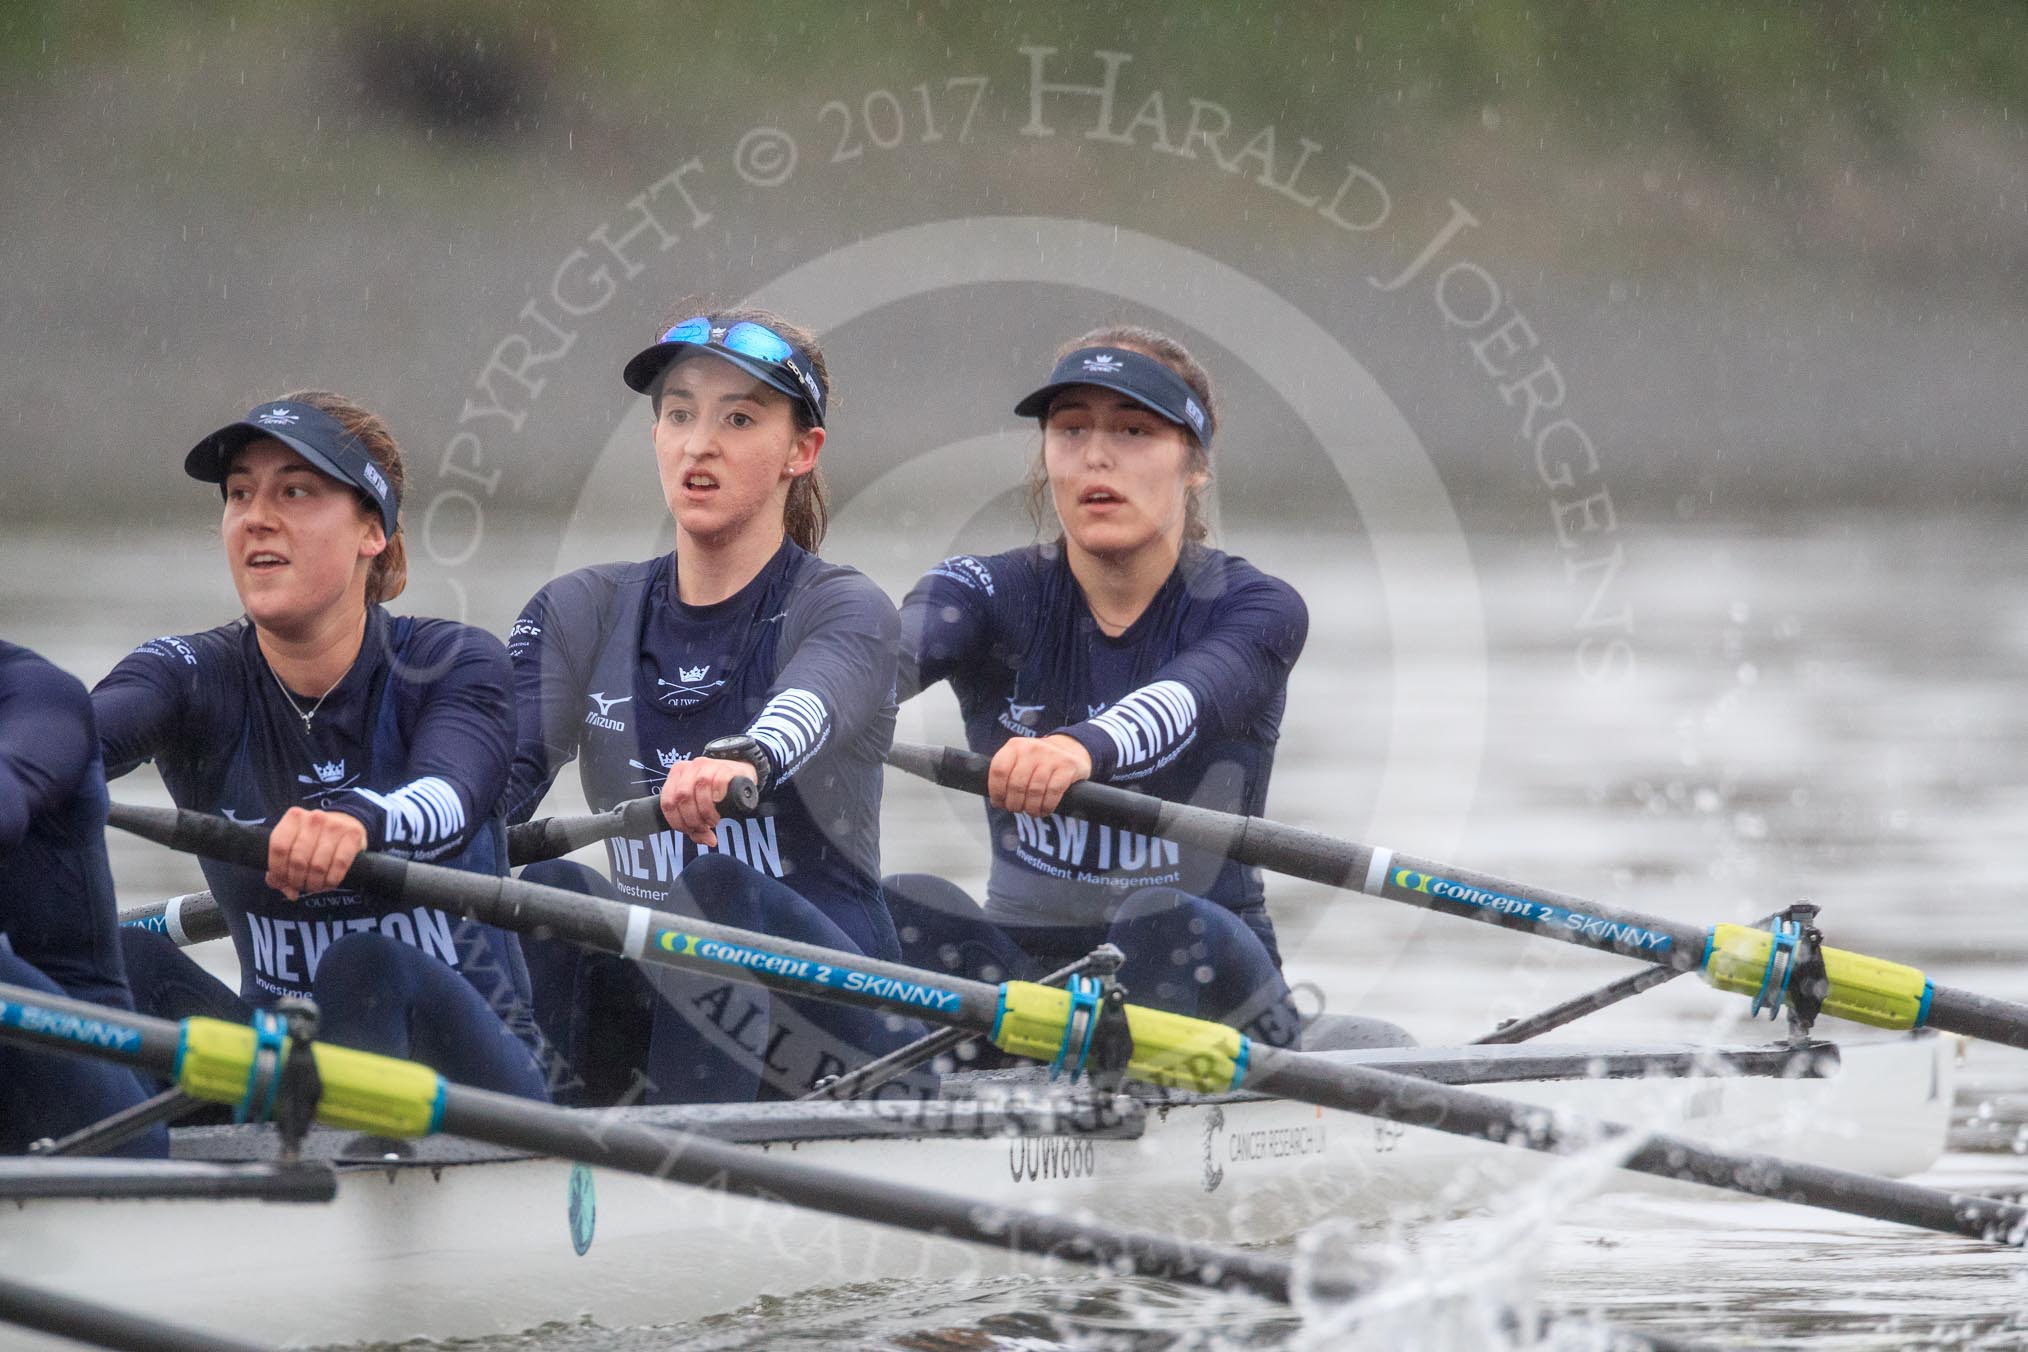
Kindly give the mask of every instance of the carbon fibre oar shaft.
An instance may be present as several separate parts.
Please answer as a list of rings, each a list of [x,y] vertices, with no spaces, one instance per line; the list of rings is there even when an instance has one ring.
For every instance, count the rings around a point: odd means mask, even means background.
[[[1241,862],[1321,884],[1703,975],[1708,984],[1753,996],[1765,983],[1775,939],[1763,929],[1726,924],[1703,928],[1602,905],[1588,899],[1380,847],[1347,841],[1272,821],[1179,804],[1103,784],[1080,782],[1065,792],[1059,812],[1213,851]],[[1929,1027],[2028,1049],[2028,1005],[1934,984],[1916,968],[1828,947],[1822,951],[1831,987],[1821,1012],[1871,1026],[1893,1028]],[[960,750],[897,743],[887,756],[888,764],[946,787],[980,795],[986,792],[988,758]]]

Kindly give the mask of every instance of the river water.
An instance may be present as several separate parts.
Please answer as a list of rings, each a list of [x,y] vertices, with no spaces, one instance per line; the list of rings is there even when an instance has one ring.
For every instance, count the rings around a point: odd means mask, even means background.
[[[2028,541],[2010,519],[1841,516],[1787,521],[1779,530],[1627,530],[1618,568],[1578,573],[1552,533],[1375,539],[1319,522],[1232,529],[1225,545],[1299,585],[1312,610],[1311,640],[1293,681],[1271,812],[1281,819],[1697,923],[1745,921],[1803,896],[1820,903],[1833,943],[1923,966],[1938,981],[2005,998],[2028,998],[2028,924],[2019,917],[2028,870],[2028,706],[2012,685],[2028,654]],[[1489,1345],[1483,1322],[1447,1292],[1460,1271],[1482,1272],[1505,1296],[1721,1345],[1821,1349],[2028,1346],[2028,1268],[2017,1253],[1784,1207],[1704,1197],[1606,1195],[1547,1203],[1529,1200],[1367,1241],[1374,1270],[1391,1274],[1401,1308],[1360,1328],[1323,1330],[1292,1315],[1238,1314],[1179,1290],[1093,1278],[1010,1278],[958,1288],[914,1282],[801,1296],[684,1327],[622,1330],[562,1326],[465,1348],[1018,1348],[1187,1345],[1428,1347]],[[1624,973],[1617,959],[1282,881],[1270,891],[1293,981],[1311,984],[1325,1007],[1386,1015],[1430,1042],[1473,1038],[1497,1022]],[[10,529],[0,541],[0,630],[92,681],[141,638],[216,624],[236,611],[217,549],[200,524],[169,530]],[[883,824],[887,867],[939,870],[976,890],[984,872],[977,807],[916,783],[893,782]],[[1557,1036],[1765,1037],[1736,1023],[1745,1002],[1680,980]],[[467,570],[472,617],[498,630],[558,562],[558,532],[533,527],[496,536],[483,573]],[[897,594],[939,548],[855,522],[825,552],[864,567]],[[127,904],[202,885],[188,861],[115,837],[114,868]],[[2028,1091],[2028,1055],[1976,1045],[1960,1071],[1975,1096]],[[2011,1154],[1948,1155],[1938,1177],[2028,1188],[2028,1163]],[[939,692],[903,711],[904,739],[954,741],[955,707]],[[115,787],[124,799],[164,801],[147,771]],[[553,811],[578,810],[572,785],[552,796]]]

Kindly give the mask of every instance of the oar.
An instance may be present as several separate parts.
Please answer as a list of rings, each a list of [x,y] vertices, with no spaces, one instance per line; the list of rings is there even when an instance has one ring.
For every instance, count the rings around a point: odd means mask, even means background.
[[[258,1345],[206,1332],[199,1332],[26,1284],[0,1275],[0,1324],[11,1324],[46,1334],[125,1352],[262,1352]]]
[[[639,836],[670,829],[662,814],[657,794],[624,801],[603,812],[538,819],[508,828],[506,835],[510,866],[516,867],[562,857],[584,846],[616,836]],[[181,948],[225,937],[229,931],[224,915],[209,890],[175,896],[120,912],[120,925],[163,933]],[[758,807],[759,795],[754,779],[735,778],[717,807],[722,818],[750,817]]]
[[[1554,1154],[1583,1150],[1605,1135],[1636,1139],[1621,1168],[1997,1242],[2018,1243],[2028,1232],[2028,1208],[1758,1154],[1727,1152],[1685,1139],[1636,1132],[1621,1124],[1581,1119],[1347,1062],[1255,1044],[1233,1027],[1129,1004],[1122,1010],[1132,1041],[1125,1072],[1147,1083],[1213,1093],[1245,1088],[1308,1103]],[[1083,1053],[1070,1047],[1076,1027],[1089,1047],[1092,1035],[1069,991],[1022,981],[991,985],[507,878],[487,876],[365,853],[347,874],[347,883],[391,898],[457,912],[503,929],[543,932],[595,949],[654,964],[738,979],[796,994],[900,1013],[977,1033],[1013,1055],[1077,1065]],[[114,804],[109,823],[173,848],[254,865],[266,859],[265,831],[197,813]]]
[[[1780,955],[1774,936],[1764,930],[1726,923],[1702,928],[1605,906],[1583,898],[1379,847],[1346,841],[1267,820],[1174,803],[1107,785],[1081,781],[1064,793],[1060,813],[1167,839],[1291,876],[1509,929],[1521,930],[1679,970],[1700,972],[1715,987],[1747,996],[1766,995]],[[2028,1049],[2028,1005],[1937,985],[1916,968],[1839,949],[1821,950],[1829,985],[1821,1012],[1870,1026],[1898,1029],[1929,1027]],[[989,762],[985,757],[954,749],[895,744],[887,763],[944,786],[984,796]]]
[[[581,1112],[452,1083],[426,1066],[319,1042],[312,1047],[321,1088],[316,1120],[341,1129],[395,1137],[450,1135],[582,1162],[1033,1255],[1051,1255],[1114,1270],[1215,1289],[1248,1291],[1286,1304],[1293,1290],[1290,1264],[1270,1256],[1192,1243],[1075,1218],[993,1205],[805,1163],[782,1152],[755,1151],[699,1135],[628,1121],[609,1112]],[[0,983],[0,1039],[47,1050],[92,1055],[171,1080],[193,1097],[236,1105],[248,1097],[262,1051],[252,1027],[199,1017],[171,1022]]]

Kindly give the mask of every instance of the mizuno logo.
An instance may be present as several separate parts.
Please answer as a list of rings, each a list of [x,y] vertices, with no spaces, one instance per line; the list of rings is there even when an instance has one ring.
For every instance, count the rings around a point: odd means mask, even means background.
[[[1006,710],[998,716],[996,720],[1001,727],[1018,736],[1034,738],[1038,735],[1037,728],[1046,705],[1042,703],[1022,704],[1010,695],[1006,702]]]
[[[611,717],[611,710],[619,705],[631,701],[632,695],[608,698],[601,692],[588,692],[588,697],[598,708],[587,712],[584,721],[587,725],[600,727],[612,731],[623,732],[627,729],[624,721]]]

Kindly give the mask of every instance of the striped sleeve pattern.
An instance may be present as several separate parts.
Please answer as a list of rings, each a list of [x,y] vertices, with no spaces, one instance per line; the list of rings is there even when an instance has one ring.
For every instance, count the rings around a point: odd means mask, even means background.
[[[384,838],[389,849],[417,859],[431,859],[461,846],[466,824],[465,808],[455,786],[439,776],[422,777],[383,795],[361,787],[353,790],[378,806],[383,814]]]
[[[831,732],[832,720],[826,705],[818,696],[806,690],[790,688],[773,695],[747,732],[765,748],[774,767],[775,784],[784,783],[825,744]]]
[[[1188,687],[1178,681],[1162,679],[1132,692],[1089,722],[1109,738],[1116,753],[1115,767],[1109,778],[1115,783],[1147,776],[1168,763],[1197,737],[1199,711],[1196,697]]]

